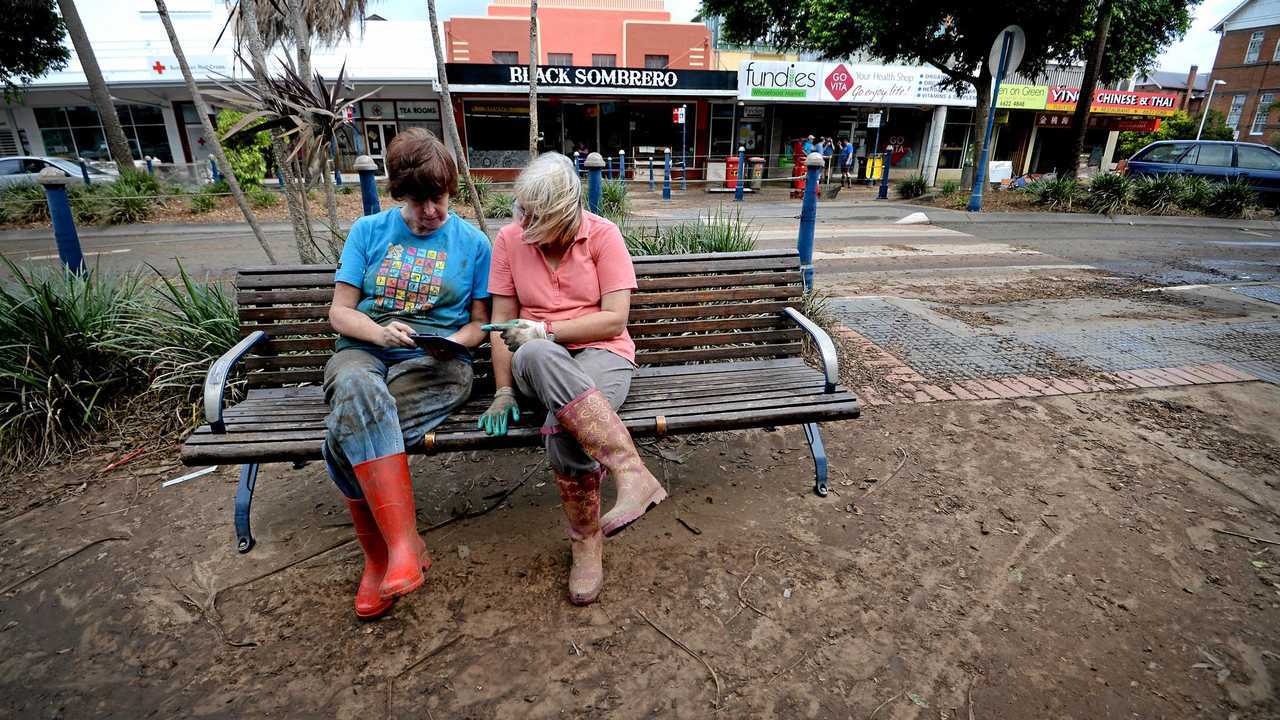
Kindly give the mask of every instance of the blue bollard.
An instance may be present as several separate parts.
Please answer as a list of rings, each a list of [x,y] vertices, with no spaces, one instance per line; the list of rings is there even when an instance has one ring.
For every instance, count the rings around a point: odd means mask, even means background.
[[[611,180],[614,178],[613,171],[614,173],[613,164],[613,158],[610,156],[606,161],[606,173],[605,178]]]
[[[649,165],[649,189],[651,192],[655,190],[654,175],[654,167],[655,161],[653,155],[651,154],[648,161]]]
[[[877,199],[884,200],[888,199],[889,177],[889,168],[891,164],[891,154],[886,148],[886,152],[882,156],[881,181],[878,194]]]
[[[625,150],[620,149],[618,155],[618,160],[619,174],[618,178],[625,183],[626,177],[626,155]]]
[[[687,192],[687,159],[683,156],[680,164],[681,174],[681,192]]]
[[[222,180],[222,176],[220,172],[215,158],[210,156],[209,160],[211,172],[211,176],[214,183],[220,182]]]
[[[286,186],[285,185],[284,173],[278,168],[276,170],[276,174],[278,185],[281,190],[284,190]]]
[[[154,176],[153,158],[150,156],[146,156],[145,159],[146,167],[148,175]]]
[[[81,170],[83,182],[87,186],[91,185],[91,180],[87,162],[82,157],[79,161],[79,165]]]
[[[671,200],[671,153],[670,148],[664,148],[664,170],[662,194],[663,200],[667,201]]]
[[[362,155],[356,158],[354,165],[359,175],[362,200],[363,214],[367,216],[381,212],[375,177],[377,169],[377,165],[369,155]]]
[[[332,153],[333,168],[335,187],[343,187],[343,182],[342,175],[338,165],[338,158],[336,145],[334,145]]]
[[[66,185],[73,180],[63,172],[48,166],[38,174],[37,180],[44,187],[59,255],[61,261],[66,269],[79,273],[86,271],[84,259],[66,191]]]
[[[807,171],[801,210],[798,243],[798,252],[800,256],[805,290],[812,291],[814,270],[813,257],[817,202],[817,190],[824,161],[823,156],[819,153],[815,152],[808,155],[805,163]]]
[[[589,154],[583,164],[589,173],[588,186],[588,207],[589,211],[596,214],[600,213],[602,194],[601,174],[606,164],[604,158],[598,153],[593,152]]]
[[[745,158],[745,147],[740,145],[738,152],[738,168],[734,196],[734,202],[742,202],[744,195],[744,175],[746,171]]]

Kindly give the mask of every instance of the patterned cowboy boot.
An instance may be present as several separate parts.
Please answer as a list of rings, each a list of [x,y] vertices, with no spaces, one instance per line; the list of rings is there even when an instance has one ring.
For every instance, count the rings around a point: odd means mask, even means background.
[[[379,589],[387,569],[387,547],[365,500],[346,498],[346,502],[352,517],[357,539],[364,552],[364,568],[354,602],[357,617],[363,620],[375,619],[386,613],[395,601],[380,598]]]
[[[354,470],[370,511],[387,546],[387,567],[378,592],[380,598],[387,600],[402,596],[420,587],[424,582],[423,573],[431,566],[431,559],[424,542],[417,532],[413,493],[406,454],[398,453],[354,465]]]
[[[600,484],[605,472],[604,466],[593,472],[576,476],[566,476],[555,472],[555,477],[568,523],[568,534],[571,540],[572,564],[569,575],[569,601],[575,605],[588,605],[597,599],[603,584],[603,537],[600,524]]]
[[[645,466],[626,427],[601,391],[593,388],[564,406],[556,415],[560,425],[573,435],[588,454],[605,467],[618,484],[617,500],[613,508],[600,519],[605,537],[611,537],[624,529],[667,497],[666,491]]]

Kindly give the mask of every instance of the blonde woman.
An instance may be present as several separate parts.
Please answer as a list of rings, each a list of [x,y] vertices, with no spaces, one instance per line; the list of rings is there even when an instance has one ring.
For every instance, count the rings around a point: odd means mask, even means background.
[[[515,183],[516,221],[502,229],[495,240],[488,287],[492,300],[493,364],[497,389],[492,403],[479,424],[490,435],[506,434],[509,419],[519,420],[516,392],[539,401],[548,411],[543,427],[545,443],[568,521],[573,560],[569,578],[569,600],[581,606],[595,601],[603,584],[603,539],[621,531],[666,497],[666,491],[647,469],[616,410],[625,401],[635,367],[635,346],[627,330],[631,291],[637,287],[633,265],[619,229],[612,222],[582,210],[582,187],[572,161],[558,153],[540,155],[521,174]],[[610,513],[600,516],[600,487],[607,470],[617,484],[617,501]]]

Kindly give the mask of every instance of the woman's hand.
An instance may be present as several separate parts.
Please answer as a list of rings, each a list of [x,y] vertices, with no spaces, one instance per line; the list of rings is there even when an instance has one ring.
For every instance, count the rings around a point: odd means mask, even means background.
[[[381,332],[375,341],[379,345],[386,348],[402,347],[407,348],[416,348],[416,344],[411,336],[415,332],[412,327],[402,322],[393,320],[384,326],[380,326]]]
[[[520,418],[519,407],[513,390],[509,387],[501,387],[496,390],[494,399],[489,407],[479,420],[476,426],[491,436],[501,436],[507,434],[509,422],[518,422]]]
[[[501,338],[509,350],[514,353],[522,345],[535,339],[548,339],[545,322],[518,319],[504,322],[483,325],[482,329],[486,331],[497,331],[501,333]]]

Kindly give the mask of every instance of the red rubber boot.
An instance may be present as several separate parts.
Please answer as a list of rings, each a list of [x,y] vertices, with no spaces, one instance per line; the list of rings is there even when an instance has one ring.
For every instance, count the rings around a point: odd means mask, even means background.
[[[422,586],[424,579],[423,573],[431,566],[431,559],[424,542],[417,531],[413,492],[406,454],[400,453],[354,465],[354,470],[372,515],[387,547],[387,567],[379,588],[379,598],[389,600],[405,595]]]
[[[604,539],[600,523],[600,484],[605,472],[603,465],[594,472],[577,476],[566,476],[555,472],[555,477],[568,523],[568,533],[571,540],[572,564],[569,575],[568,596],[571,603],[581,606],[590,604],[596,600],[603,586],[603,570],[602,566]]]
[[[357,539],[364,552],[364,568],[356,594],[354,604],[357,617],[363,620],[375,619],[385,614],[395,601],[380,598],[379,589],[387,568],[387,547],[365,500],[347,498],[346,502],[352,518]]]

